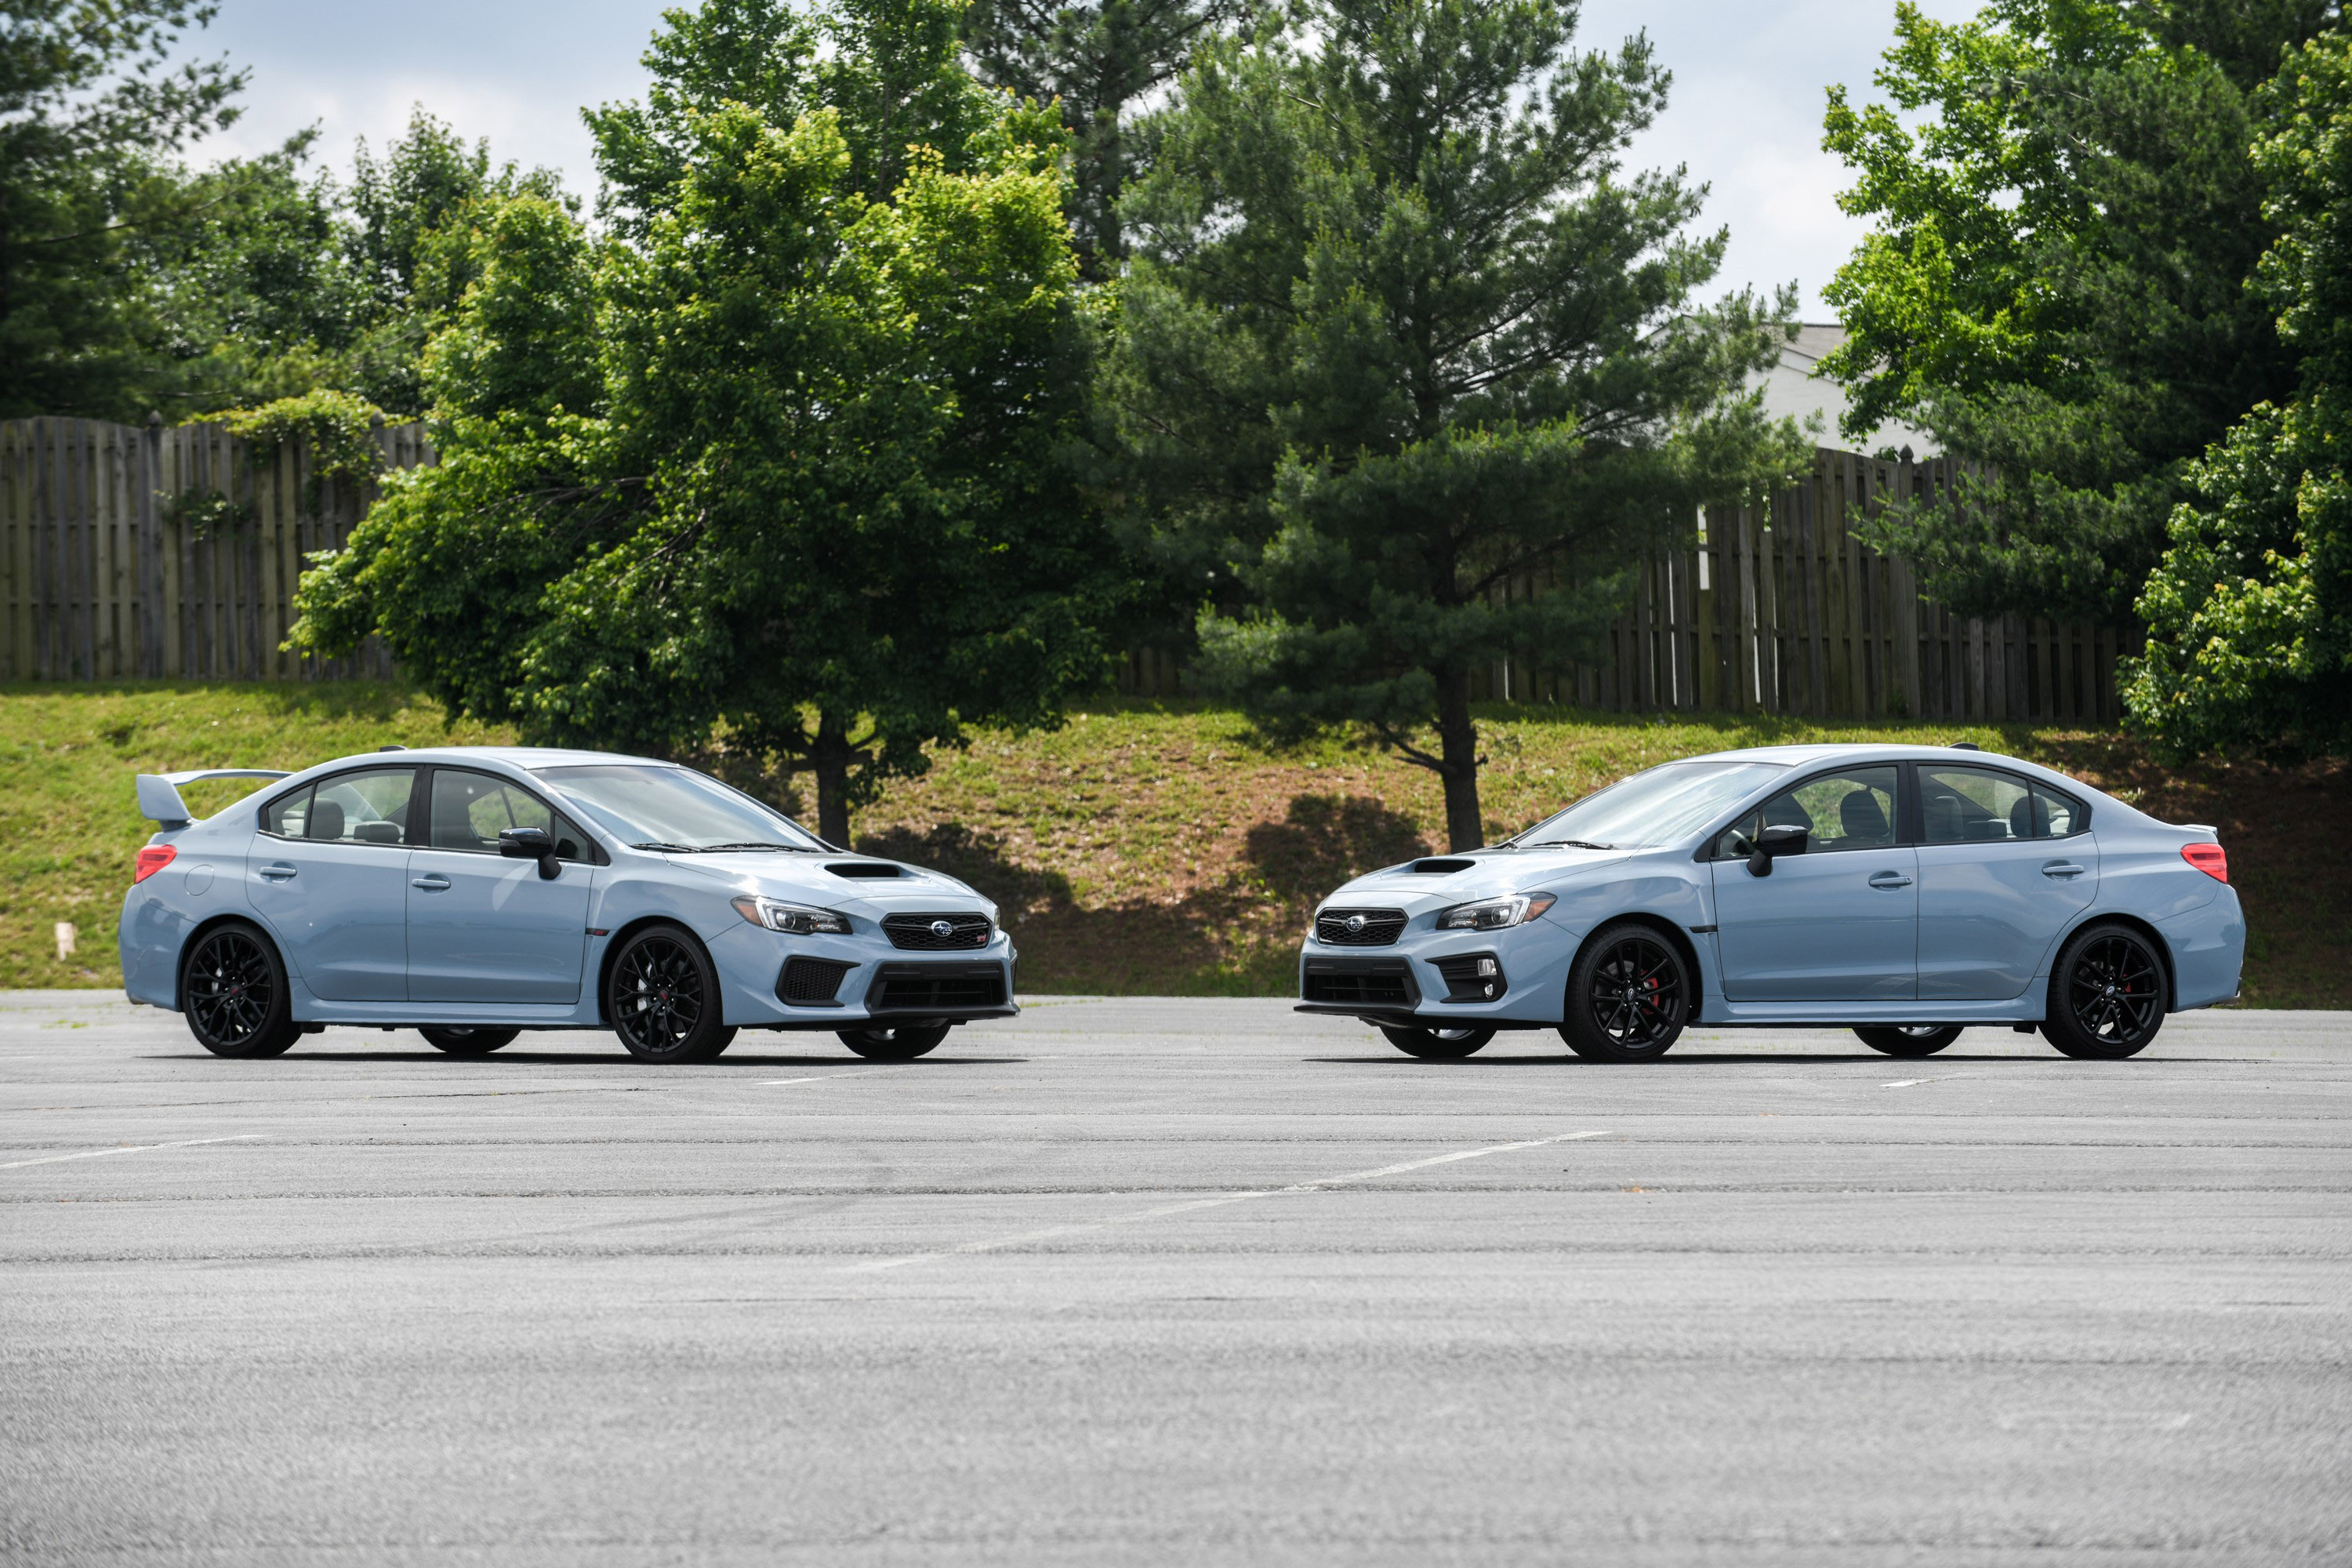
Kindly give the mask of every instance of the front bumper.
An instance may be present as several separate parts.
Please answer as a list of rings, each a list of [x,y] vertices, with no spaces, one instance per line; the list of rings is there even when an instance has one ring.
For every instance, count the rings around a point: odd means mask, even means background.
[[[1356,1017],[1390,1026],[1533,1028],[1556,1027],[1562,1018],[1568,971],[1574,959],[1579,934],[1542,919],[1508,930],[1486,932],[1407,931],[1393,945],[1369,948],[1325,944],[1310,937],[1301,949],[1297,1012]]]
[[[738,1026],[832,1031],[870,1025],[889,1026],[968,1022],[1018,1015],[1014,999],[1015,952],[1001,929],[983,948],[940,952],[902,951],[877,936],[788,937],[745,924],[708,943],[721,977],[726,1023]]]

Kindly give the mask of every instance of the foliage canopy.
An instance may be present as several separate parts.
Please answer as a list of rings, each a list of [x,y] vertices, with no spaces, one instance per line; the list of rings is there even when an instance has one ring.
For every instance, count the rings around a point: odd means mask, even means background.
[[[456,320],[425,355],[442,465],[399,478],[343,552],[304,581],[298,643],[342,647],[373,627],[452,710],[516,722],[533,739],[676,754],[698,752],[718,728],[733,755],[815,775],[820,833],[845,843],[849,811],[889,776],[922,771],[926,742],[959,742],[971,722],[1052,723],[1064,693],[1100,679],[1087,592],[1099,578],[1089,517],[1067,491],[1053,450],[1073,427],[1087,379],[1054,118],[980,87],[955,64],[955,6],[941,0],[856,0],[811,19],[763,0],[718,0],[698,13],[672,12],[647,58],[656,83],[646,102],[592,113],[615,238],[593,246],[556,203],[509,200],[473,230],[470,280]]]
[[[1996,0],[1968,22],[1940,23],[1905,3],[1877,79],[1892,103],[1858,109],[1832,89],[1824,143],[1856,176],[1841,205],[1876,226],[1825,291],[1851,334],[1823,367],[1851,388],[1850,433],[1898,415],[1923,422],[1949,451],[1993,466],[1940,498],[1890,511],[1873,541],[1914,561],[1926,591],[1965,614],[2041,614],[2126,624],[2196,458],[2248,407],[2291,392],[2295,362],[2247,279],[2273,235],[2250,154],[2259,115],[2251,95],[2278,67],[2282,49],[2333,24],[2333,0]]]
[[[1740,384],[1774,358],[1793,300],[1692,302],[1718,268],[1725,237],[1684,237],[1704,195],[1676,173],[1622,174],[1618,154],[1663,107],[1668,80],[1639,37],[1616,54],[1572,52],[1573,8],[1539,0],[1318,0],[1251,37],[1205,51],[1155,131],[1160,156],[1122,207],[1135,239],[1118,355],[1106,385],[1120,455],[1116,484],[1159,557],[1181,581],[1232,584],[1199,618],[1203,680],[1276,728],[1360,727],[1444,779],[1454,846],[1483,843],[1470,677],[1503,657],[1575,653],[1618,609],[1629,554],[1699,502],[1757,484],[1793,459],[1795,430],[1770,427]]]

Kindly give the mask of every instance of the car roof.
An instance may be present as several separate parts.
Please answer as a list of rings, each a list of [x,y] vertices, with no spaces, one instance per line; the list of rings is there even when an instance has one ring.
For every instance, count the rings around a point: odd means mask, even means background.
[[[387,750],[352,754],[324,765],[340,766],[355,763],[461,763],[492,762],[525,769],[579,764],[614,763],[665,767],[677,765],[662,760],[607,752],[561,748],[510,746],[452,746]]]
[[[2080,793],[2094,787],[2050,766],[1994,751],[1915,743],[1801,743],[1724,751],[1682,760],[1768,762],[1796,768],[1841,763],[1904,762],[1939,763],[1953,765],[1990,765],[2017,772]]]

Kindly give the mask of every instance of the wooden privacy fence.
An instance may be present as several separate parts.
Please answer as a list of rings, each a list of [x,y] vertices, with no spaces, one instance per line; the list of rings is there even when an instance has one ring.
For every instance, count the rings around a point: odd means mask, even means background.
[[[1708,509],[1683,544],[1641,564],[1633,605],[1608,628],[1606,658],[1597,664],[1536,660],[1502,662],[1474,676],[1474,697],[1622,710],[1759,712],[1818,717],[2110,723],[2119,718],[2116,662],[2142,647],[2139,634],[2019,616],[1964,619],[1919,595],[1908,563],[1863,546],[1852,526],[1892,501],[1949,485],[1959,467],[1954,458],[1900,463],[1822,448],[1807,478],[1762,506]],[[1121,689],[1147,696],[1181,690],[1182,672],[1164,652],[1137,650],[1120,672]],[[1537,592],[1533,580],[1508,584],[1496,597],[1507,600]]]
[[[2116,662],[2139,649],[2137,634],[2017,616],[1964,620],[1918,595],[1909,566],[1861,545],[1852,525],[1892,501],[1950,484],[1956,461],[1891,462],[1824,448],[1806,479],[1759,507],[1709,509],[1683,544],[1641,565],[1633,605],[1610,626],[1602,662],[1507,661],[1477,674],[1475,697],[1625,710],[1765,712],[1822,717],[2109,723],[2116,719]],[[43,418],[0,423],[0,679],[313,679],[391,675],[390,658],[373,637],[352,658],[327,660],[280,652],[306,554],[341,545],[376,496],[374,482],[314,478],[307,443],[289,440],[257,466],[248,445],[216,423],[142,429],[98,421]],[[1182,689],[1182,670],[1164,651],[1131,653],[1118,680],[1128,692],[1160,695]],[[374,432],[387,468],[432,462],[421,425],[401,424]],[[1507,585],[1498,598],[1536,592],[1526,581]]]
[[[292,595],[308,552],[341,546],[375,497],[374,482],[314,477],[307,442],[290,439],[257,465],[248,444],[215,423],[142,429],[101,421],[40,418],[0,422],[0,679],[92,680],[148,676],[192,679],[327,679],[392,674],[391,658],[373,637],[354,657],[327,660],[279,651],[293,616]],[[420,424],[399,424],[373,432],[386,467],[407,468],[433,461]]]

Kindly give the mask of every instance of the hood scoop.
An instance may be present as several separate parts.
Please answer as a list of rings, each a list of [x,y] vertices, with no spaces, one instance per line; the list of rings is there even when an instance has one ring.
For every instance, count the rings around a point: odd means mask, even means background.
[[[1464,858],[1431,858],[1413,861],[1403,868],[1410,874],[1434,875],[1445,875],[1474,868],[1477,862]]]
[[[894,863],[877,862],[847,862],[829,864],[825,868],[835,875],[852,879],[887,879],[902,878],[907,874],[902,868]]]

